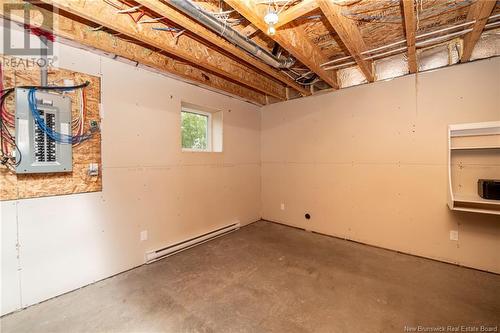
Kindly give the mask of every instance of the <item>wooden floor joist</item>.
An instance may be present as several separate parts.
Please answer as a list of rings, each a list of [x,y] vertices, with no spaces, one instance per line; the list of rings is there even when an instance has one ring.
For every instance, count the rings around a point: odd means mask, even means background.
[[[314,0],[303,0],[303,1],[295,5],[279,14],[279,20],[275,27],[277,29],[283,26],[300,17],[305,15],[318,8],[318,3]]]
[[[240,31],[240,33],[249,38],[251,38],[257,34],[260,30],[257,29],[254,25],[250,23],[245,28]]]
[[[102,50],[145,65],[180,78],[260,104],[291,99],[311,94],[315,91],[328,89],[328,84],[334,89],[339,89],[336,70],[326,70],[323,64],[334,58],[333,63],[352,57],[369,83],[375,81],[374,56],[378,59],[387,56],[390,52],[379,53],[385,46],[369,51],[367,46],[378,46],[387,41],[387,47],[401,43],[400,36],[406,34],[409,73],[419,72],[416,49],[418,9],[414,0],[400,0],[392,10],[404,24],[391,24],[395,29],[372,29],[358,23],[355,17],[358,13],[372,12],[382,16],[387,14],[385,6],[371,2],[357,1],[347,6],[345,1],[327,0],[276,1],[270,5],[267,0],[224,0],[233,10],[221,2],[200,4],[199,10],[227,25],[233,27],[243,35],[260,34],[254,41],[268,52],[296,58],[296,63],[291,70],[295,75],[314,76],[314,86],[301,85],[289,75],[290,71],[272,67],[251,52],[263,51],[259,48],[248,52],[227,40],[227,30],[217,33],[193,16],[199,12],[186,13],[172,0],[35,0],[0,0],[1,13],[6,11],[5,4],[13,3],[48,10],[53,7],[61,26],[54,28],[55,34],[85,46]],[[465,20],[470,26],[463,38],[463,48],[460,53],[460,62],[468,62],[480,37],[498,1],[492,0],[479,0],[456,7],[469,9]],[[427,18],[418,30],[422,37],[452,29],[448,23],[463,19],[463,10],[460,15],[443,13]],[[268,25],[263,21],[268,10],[276,11],[278,18],[275,34],[267,35]],[[435,3],[430,6],[438,12],[447,5]],[[351,64],[342,62],[340,66],[331,66],[332,69]],[[21,9],[17,14],[19,20],[23,22]],[[440,26],[447,26],[444,30],[436,29]],[[86,30],[78,32],[75,26]],[[33,22],[38,22],[38,18],[31,18]],[[398,42],[389,43],[397,38]]]
[[[333,88],[338,89],[337,77],[335,71],[325,71],[320,65],[328,60],[316,46],[310,42],[302,28],[297,26],[290,22],[287,28],[277,29],[276,34],[269,37],[278,43],[282,48],[286,50],[322,79]],[[267,31],[267,25],[263,19],[267,6],[259,4],[259,1],[247,0],[225,0],[225,2],[242,15],[253,24],[261,31]]]
[[[152,30],[150,26],[137,24],[126,15],[116,13],[116,9],[101,1],[69,0],[40,0],[45,3],[72,14],[110,29],[164,51],[169,54],[229,79],[282,100],[286,98],[285,88],[282,84],[262,75],[225,55],[184,34],[177,37],[172,34],[159,31]]]
[[[136,2],[160,15],[162,17],[168,18],[168,20],[190,31],[205,40],[225,50],[240,59],[260,70],[264,73],[269,75],[300,92],[304,95],[308,95],[309,91],[286,75],[273,68],[252,56],[240,48],[234,45],[215,33],[206,28],[195,21],[187,17],[165,3],[154,0],[136,0]]]
[[[467,16],[467,22],[475,20],[472,31],[465,35],[464,40],[464,46],[462,55],[460,61],[462,62],[466,62],[470,60],[473,50],[483,31],[484,27],[496,4],[496,0],[480,0],[471,5],[469,12]]]
[[[418,69],[416,58],[416,40],[415,36],[416,32],[416,25],[415,18],[414,1],[412,0],[402,0],[403,7],[404,21],[406,38],[408,50],[408,65],[410,73],[417,73]]]
[[[251,102],[261,105],[266,105],[266,99],[265,95],[203,70],[146,48],[136,44],[119,38],[109,33],[100,30],[95,31],[89,26],[54,13],[54,30],[52,31],[55,35],[88,47],[96,49],[125,58],[150,67],[154,69],[197,84],[212,89],[225,92]],[[50,32],[52,27],[47,26],[47,22],[43,22],[43,15],[32,15],[29,24],[41,27]],[[22,24],[26,23],[24,17],[15,15],[11,13],[9,19]],[[6,0],[0,0],[0,15],[5,18],[4,5]],[[41,8],[36,9],[48,17],[48,11]],[[25,3],[21,0],[9,0],[8,3]]]
[[[332,27],[340,38],[352,57],[353,57],[368,81],[373,82],[375,78],[372,61],[364,60],[361,53],[367,50],[367,48],[363,40],[361,33],[353,21],[346,18],[341,12],[342,7],[332,2],[323,0],[316,0],[322,11]]]

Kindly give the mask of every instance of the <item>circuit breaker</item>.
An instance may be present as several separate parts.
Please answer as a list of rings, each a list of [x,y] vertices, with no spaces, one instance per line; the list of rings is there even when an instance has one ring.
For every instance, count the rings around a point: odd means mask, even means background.
[[[71,143],[59,143],[46,134],[44,130],[40,127],[33,116],[28,100],[29,89],[16,88],[16,125],[15,123],[16,132],[15,137],[17,146],[19,150],[16,155],[17,164],[16,173],[39,173],[68,172],[72,171],[72,147]],[[35,94],[36,100],[36,110],[45,124],[45,126],[53,131],[58,132],[64,135],[71,135],[72,122],[71,105],[71,99],[69,96],[41,91],[37,90]]]

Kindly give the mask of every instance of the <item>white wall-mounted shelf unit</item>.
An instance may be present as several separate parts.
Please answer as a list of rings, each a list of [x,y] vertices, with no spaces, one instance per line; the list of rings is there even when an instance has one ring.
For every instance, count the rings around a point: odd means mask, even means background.
[[[500,121],[495,121],[491,122],[474,123],[451,125],[448,128],[448,176],[449,180],[448,189],[448,207],[453,210],[500,215],[500,200],[488,200],[480,197],[478,193],[478,187],[477,183],[479,179],[500,179]]]

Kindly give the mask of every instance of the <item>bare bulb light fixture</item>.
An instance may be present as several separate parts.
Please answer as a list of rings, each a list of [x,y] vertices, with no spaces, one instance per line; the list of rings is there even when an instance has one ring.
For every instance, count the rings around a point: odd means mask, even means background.
[[[276,31],[275,25],[278,23],[278,15],[275,11],[271,10],[269,10],[264,17],[264,22],[268,25],[267,34],[271,36],[275,35]]]

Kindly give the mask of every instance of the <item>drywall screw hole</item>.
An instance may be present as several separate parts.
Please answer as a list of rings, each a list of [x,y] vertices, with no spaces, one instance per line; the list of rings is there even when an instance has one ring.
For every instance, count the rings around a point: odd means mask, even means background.
[[[305,216],[305,218],[309,220],[311,217],[309,213],[306,213]]]

